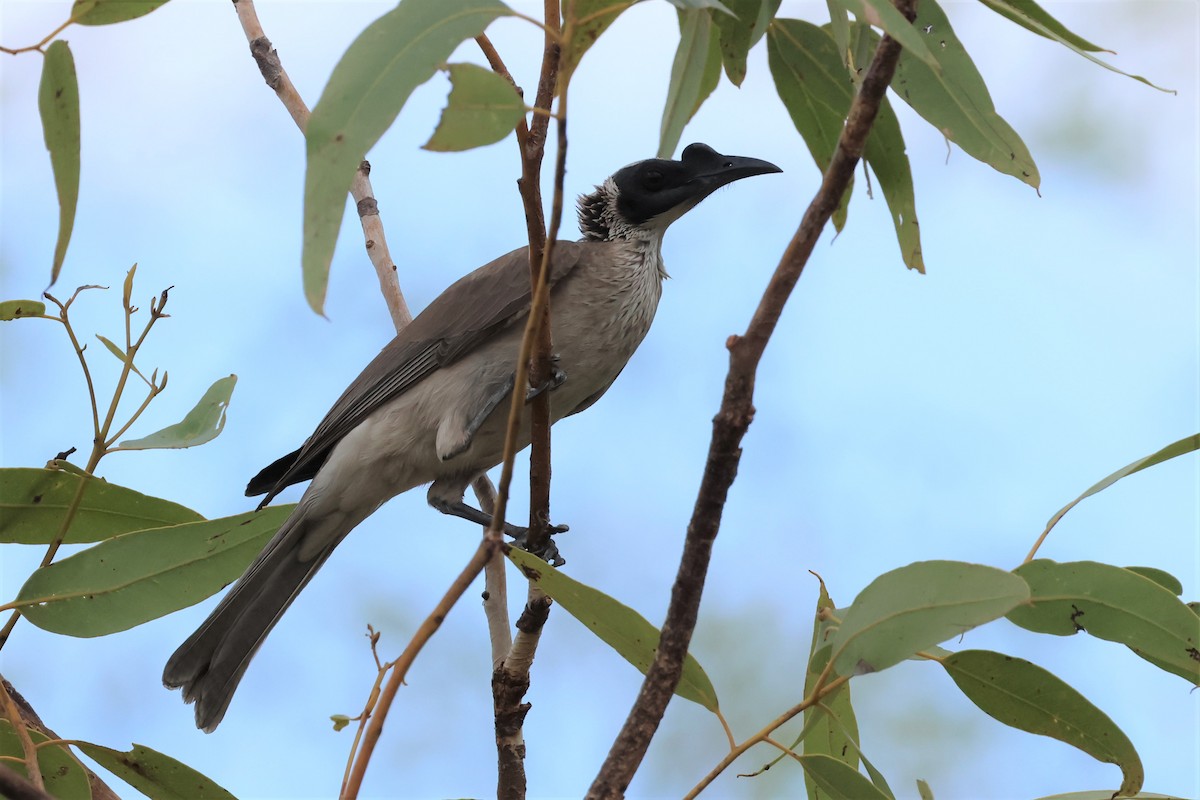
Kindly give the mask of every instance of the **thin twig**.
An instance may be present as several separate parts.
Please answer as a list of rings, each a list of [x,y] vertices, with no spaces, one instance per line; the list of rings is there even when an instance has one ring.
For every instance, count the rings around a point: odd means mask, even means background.
[[[502,544],[498,539],[485,538],[480,543],[475,553],[434,609],[422,623],[399,658],[395,661],[391,675],[381,694],[374,715],[366,728],[355,764],[341,796],[344,800],[352,800],[357,797],[374,748],[380,737],[385,720],[395,697],[417,655],[441,625],[447,615],[483,569],[486,562]]]
[[[17,48],[9,48],[0,46],[0,53],[15,55],[26,52],[34,51],[43,52],[43,48],[48,44],[59,34],[76,21],[72,18],[70,18],[61,24],[37,43],[33,45]]]
[[[815,687],[812,694],[774,719],[758,732],[732,749],[695,787],[684,796],[684,800],[693,800],[739,757],[755,745],[766,741],[772,733],[808,708],[818,703],[820,699],[838,690],[850,679],[844,676],[832,680],[828,685]]]
[[[688,529],[681,561],[656,655],[630,713],[586,797],[596,799],[622,797],[640,764],[681,676],[684,660],[697,619],[706,574],[729,488],[734,481],[741,454],[741,442],[754,416],[753,391],[757,366],[784,307],[820,235],[849,184],[900,54],[900,44],[885,34],[877,48],[869,70],[853,102],[835,152],[818,191],[787,248],[744,335],[729,337],[730,363],[720,410],[714,419],[712,436],[699,492]],[[898,0],[898,5],[911,21],[915,12],[915,0]]]
[[[44,791],[45,787],[39,764],[37,750],[33,742],[26,724],[14,700],[7,690],[7,681],[0,681],[0,703],[3,707],[4,713],[20,743],[24,757],[24,764],[27,776],[34,788],[40,791]]]
[[[0,677],[0,686],[11,698],[15,703],[22,719],[27,727],[37,731],[49,740],[57,742],[66,742],[72,740],[64,740],[44,723],[29,703],[8,681]],[[93,771],[85,764],[79,763],[88,778],[91,800],[120,800],[116,793]],[[37,746],[49,745],[50,742],[43,742]],[[0,790],[0,797],[5,794]]]

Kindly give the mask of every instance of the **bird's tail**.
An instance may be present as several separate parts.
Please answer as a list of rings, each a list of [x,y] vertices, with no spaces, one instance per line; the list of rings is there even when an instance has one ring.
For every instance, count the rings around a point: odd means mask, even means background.
[[[168,688],[182,688],[185,702],[195,703],[196,727],[211,733],[221,721],[236,689],[252,657],[283,614],[349,530],[341,531],[314,544],[316,531],[309,531],[302,503],[285,522],[270,542],[200,627],[172,655],[164,668],[163,681]]]

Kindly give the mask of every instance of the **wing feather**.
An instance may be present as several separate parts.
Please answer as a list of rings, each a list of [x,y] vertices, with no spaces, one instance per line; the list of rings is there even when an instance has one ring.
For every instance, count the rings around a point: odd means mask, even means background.
[[[247,496],[266,492],[261,508],[288,485],[312,478],[339,441],[374,411],[410,389],[434,371],[456,362],[484,341],[527,316],[531,295],[527,246],[511,252],[479,268],[453,283],[382,349],[340,397],[301,448],[264,469],[247,485]],[[557,241],[553,251],[550,279],[552,287],[575,268],[584,252],[585,243]]]

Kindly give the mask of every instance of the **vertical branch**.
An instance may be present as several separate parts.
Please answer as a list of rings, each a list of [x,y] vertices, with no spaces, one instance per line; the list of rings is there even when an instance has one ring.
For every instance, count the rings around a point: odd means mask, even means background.
[[[849,184],[900,55],[900,45],[887,34],[881,40],[867,74],[853,102],[835,152],[821,184],[772,277],[744,335],[729,337],[730,362],[720,409],[713,421],[712,436],[700,488],[687,532],[684,549],[656,655],[628,717],[586,796],[592,799],[622,797],[640,764],[681,676],[684,658],[695,626],[707,570],[729,488],[734,481],[741,454],[741,442],[754,416],[753,393],[757,367],[770,337],[820,235]],[[910,21],[915,17],[915,0],[895,0]]]
[[[540,178],[550,117],[535,111],[522,149],[522,175],[519,184],[525,207],[530,259],[531,285],[536,288],[540,279],[545,281],[548,271],[546,267],[552,255],[555,225],[548,236],[545,226]],[[541,392],[531,404],[530,513],[527,548],[538,553],[548,541],[550,520],[551,444],[550,392]],[[544,0],[544,15],[546,26],[541,74],[534,104],[536,109],[549,109],[558,92],[561,16],[559,0]],[[553,366],[551,362],[552,346],[551,312],[548,298],[537,327],[537,339],[530,370],[529,384],[533,387],[543,386],[550,379]],[[565,143],[559,141],[560,154]]]

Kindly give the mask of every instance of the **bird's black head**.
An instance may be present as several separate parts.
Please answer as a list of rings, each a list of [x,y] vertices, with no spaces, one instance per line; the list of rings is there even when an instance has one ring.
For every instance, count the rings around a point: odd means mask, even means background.
[[[695,143],[685,148],[680,160],[650,159],[633,163],[619,170],[592,194],[580,197],[579,210],[581,228],[588,239],[625,238],[638,232],[647,235],[654,230],[661,231],[717,189],[742,178],[782,171],[767,161],[746,157],[722,155],[705,144]]]
[[[706,144],[694,143],[685,148],[680,160],[650,159],[626,166],[612,176],[617,189],[617,211],[630,225],[641,226],[664,214],[670,215],[667,223],[681,216],[718,188],[740,179],[757,175],[781,172],[780,168],[766,161],[746,157],[721,155]]]

